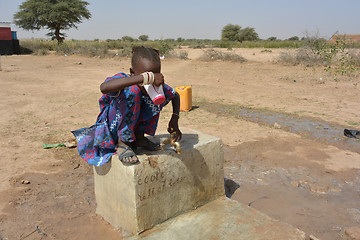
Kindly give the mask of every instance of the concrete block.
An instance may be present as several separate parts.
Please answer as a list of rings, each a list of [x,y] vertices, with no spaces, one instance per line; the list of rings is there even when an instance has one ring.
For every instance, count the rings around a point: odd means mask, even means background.
[[[221,139],[185,128],[181,142],[182,150],[180,156],[169,146],[164,151],[150,152],[137,152],[140,164],[125,167],[118,159],[118,155],[114,155],[111,161],[101,167],[94,167],[95,185],[95,193],[97,205],[96,212],[115,227],[126,231],[130,234],[140,233],[168,219],[201,206],[224,195],[223,152]],[[159,142],[161,137],[169,137],[169,134],[159,134],[151,140]]]

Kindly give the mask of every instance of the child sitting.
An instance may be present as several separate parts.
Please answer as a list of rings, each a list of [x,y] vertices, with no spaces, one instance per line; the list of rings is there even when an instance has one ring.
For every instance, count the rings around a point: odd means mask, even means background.
[[[164,77],[161,71],[161,64],[158,50],[141,46],[133,49],[130,72],[130,76],[124,73],[120,73],[108,78],[101,84],[100,89],[103,95],[99,100],[100,110],[101,111],[97,118],[96,124],[90,127],[72,131],[78,142],[78,150],[81,157],[90,164],[99,166],[110,160],[112,156],[118,149],[119,160],[127,164],[134,164],[140,162],[133,150],[139,146],[151,151],[155,151],[159,149],[159,145],[152,142],[144,136],[145,133],[152,136],[154,135],[157,127],[160,112],[166,104],[172,101],[173,112],[168,127],[168,132],[171,133],[175,132],[175,141],[181,140],[182,134],[179,129],[178,124],[180,105],[180,98],[178,93],[172,88],[164,83]],[[163,86],[163,90],[166,98],[165,102],[159,105],[154,104],[143,87],[144,84],[152,84],[155,86]]]

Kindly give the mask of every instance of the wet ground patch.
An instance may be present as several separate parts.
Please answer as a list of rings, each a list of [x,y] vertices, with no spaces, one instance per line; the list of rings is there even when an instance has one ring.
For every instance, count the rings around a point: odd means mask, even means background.
[[[271,111],[263,109],[256,109],[235,105],[228,105],[219,103],[199,102],[195,102],[196,107],[216,114],[222,116],[231,116],[270,127],[280,128],[286,131],[301,135],[303,137],[314,139],[337,147],[343,149],[345,149],[360,153],[360,141],[352,138],[345,137],[344,132],[345,126],[337,125],[314,118],[302,117],[293,114]]]

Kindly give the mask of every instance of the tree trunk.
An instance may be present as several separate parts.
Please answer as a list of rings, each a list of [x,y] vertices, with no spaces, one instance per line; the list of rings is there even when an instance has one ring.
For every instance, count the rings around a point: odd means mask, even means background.
[[[60,36],[60,27],[57,27],[55,30],[55,37],[58,42],[58,44],[61,44],[63,41],[64,40],[63,37]]]

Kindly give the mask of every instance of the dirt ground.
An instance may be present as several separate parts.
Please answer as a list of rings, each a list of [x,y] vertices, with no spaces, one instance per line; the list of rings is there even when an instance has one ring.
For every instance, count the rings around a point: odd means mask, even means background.
[[[360,79],[359,75],[334,80],[334,75],[325,72],[320,68],[307,68],[303,66],[286,66],[275,62],[282,49],[265,52],[260,49],[234,49],[249,61],[243,63],[219,62],[204,62],[197,59],[204,49],[181,49],[189,53],[189,60],[163,59],[162,68],[166,83],[172,86],[191,85],[193,90],[194,111],[181,113],[180,126],[192,128],[223,139],[225,154],[225,176],[240,185],[232,198],[259,210],[278,220],[286,222],[320,239],[341,239],[347,228],[360,226],[360,141],[357,148],[349,150],[321,140],[290,132],[280,126],[268,126],[252,121],[246,121],[239,116],[231,113],[219,114],[214,110],[202,108],[202,104],[217,103],[253,109],[294,114],[304,119],[315,119],[348,128],[360,130]],[[41,144],[70,142],[74,140],[69,131],[93,125],[98,113],[99,86],[105,78],[121,71],[129,72],[130,59],[105,59],[76,56],[27,56],[1,56],[0,80],[2,92],[0,96],[0,130],[1,134],[0,145],[1,156],[0,175],[0,239],[120,239],[120,234],[95,213],[96,204],[93,189],[93,169],[81,159],[74,148],[43,149]],[[159,130],[165,130],[171,114],[171,106],[167,106],[160,116]]]

